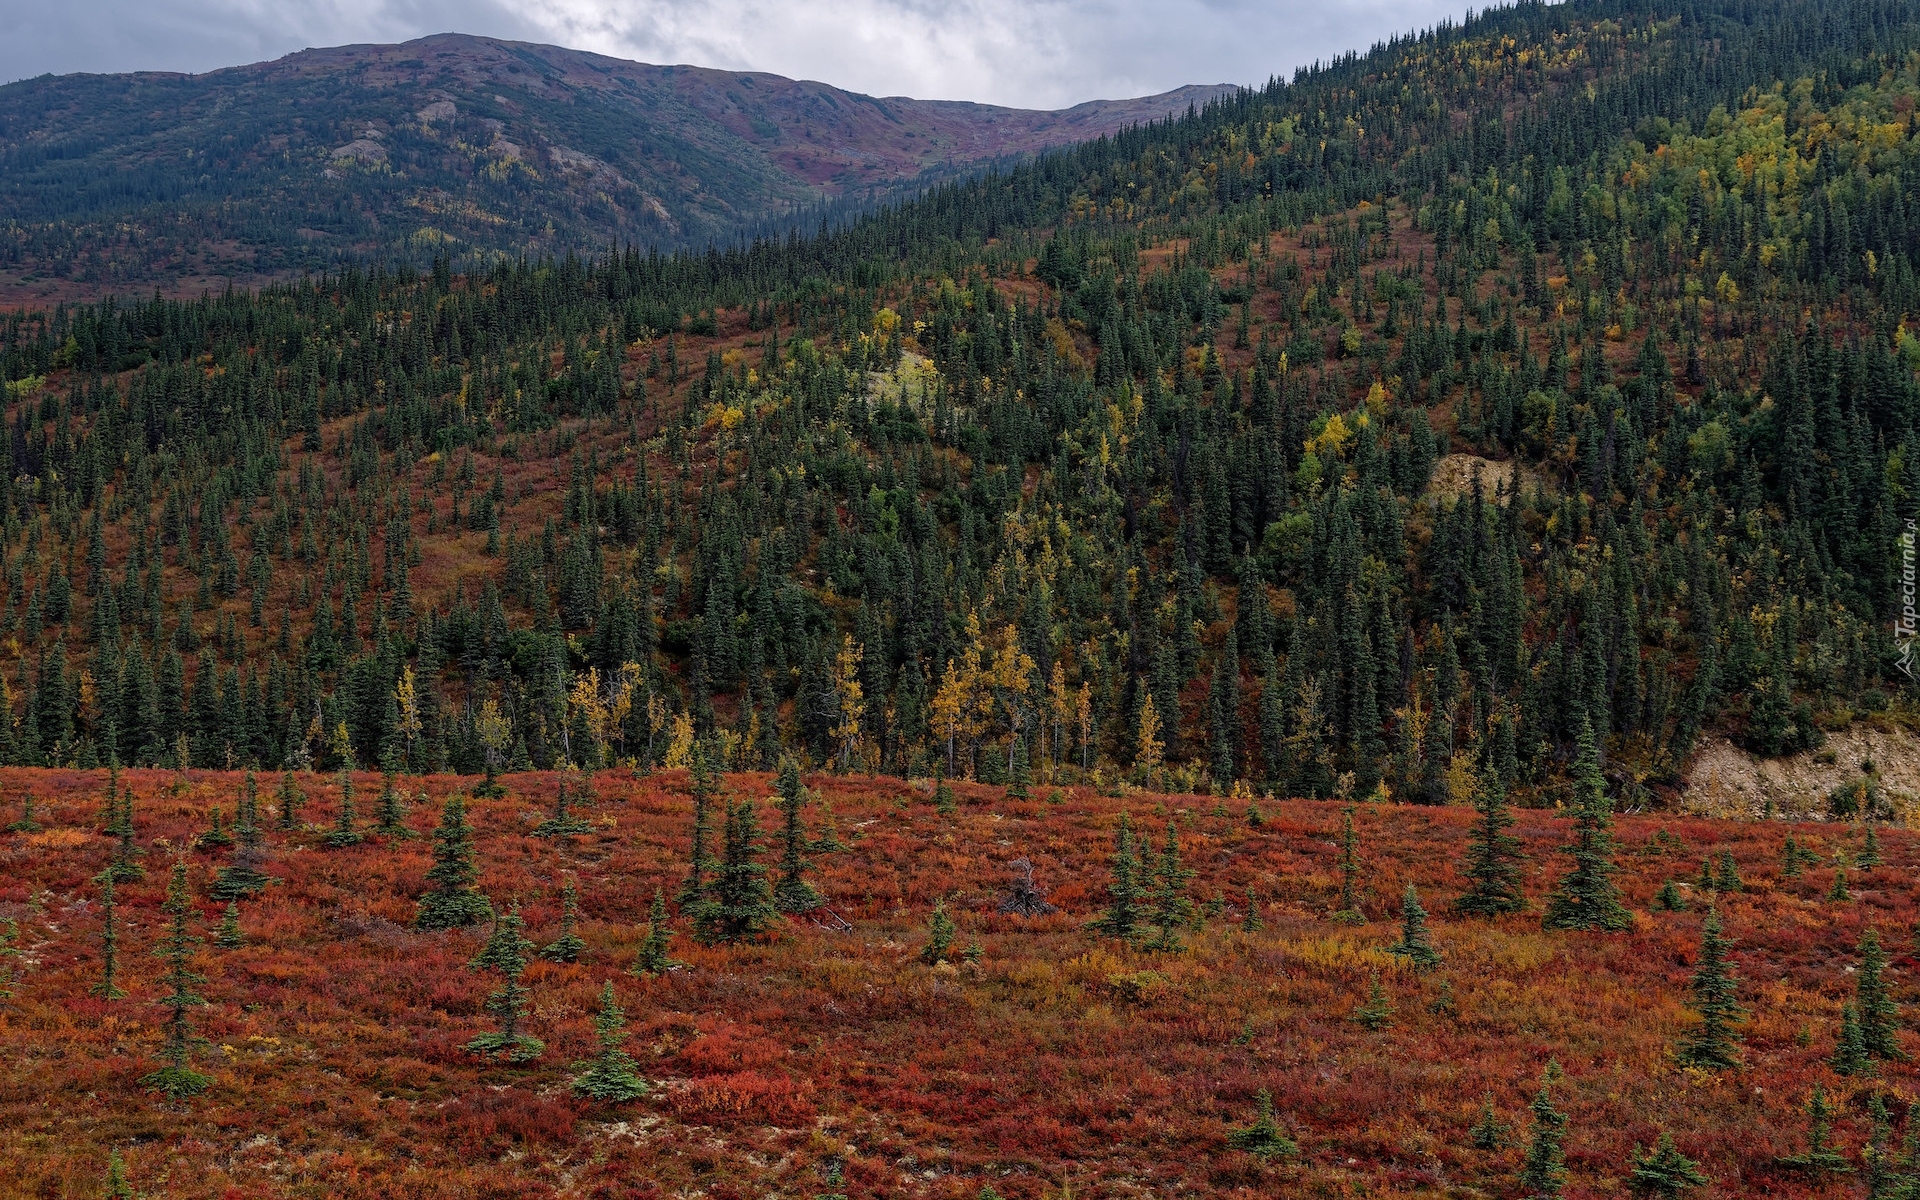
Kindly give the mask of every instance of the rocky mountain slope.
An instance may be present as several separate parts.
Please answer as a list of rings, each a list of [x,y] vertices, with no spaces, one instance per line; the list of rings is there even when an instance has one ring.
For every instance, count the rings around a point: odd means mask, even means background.
[[[29,285],[56,280],[86,288],[220,276],[272,275],[358,255],[441,246],[515,253],[600,248],[615,242],[672,247],[731,240],[825,203],[869,201],[994,160],[1094,137],[1188,109],[1232,88],[1190,87],[1159,96],[1039,112],[968,103],[872,97],[772,75],[641,64],[566,49],[442,34],[408,43],[320,49],[198,76],[156,73],[48,77],[0,87],[0,276]]]

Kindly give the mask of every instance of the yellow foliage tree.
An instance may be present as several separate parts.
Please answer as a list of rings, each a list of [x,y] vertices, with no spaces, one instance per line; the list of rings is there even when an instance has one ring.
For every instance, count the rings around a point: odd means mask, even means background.
[[[859,671],[864,652],[862,647],[848,634],[843,634],[843,643],[836,655],[833,679],[837,719],[831,734],[838,745],[841,770],[850,770],[859,757],[863,739],[862,724],[866,707]]]

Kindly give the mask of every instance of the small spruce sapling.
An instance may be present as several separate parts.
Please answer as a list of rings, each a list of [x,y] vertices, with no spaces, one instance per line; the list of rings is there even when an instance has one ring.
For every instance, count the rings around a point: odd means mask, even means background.
[[[928,937],[920,953],[921,961],[930,967],[944,961],[957,933],[957,926],[946,910],[943,898],[937,898],[929,920]]]
[[[1151,866],[1153,912],[1151,920],[1158,931],[1147,947],[1159,952],[1176,953],[1183,948],[1175,930],[1190,921],[1194,913],[1194,907],[1186,892],[1194,872],[1181,865],[1175,822],[1168,821],[1162,850]]]
[[[1653,1152],[1643,1154],[1639,1145],[1634,1148],[1629,1184],[1636,1193],[1655,1196],[1670,1200],[1690,1189],[1707,1186],[1711,1181],[1699,1171],[1696,1164],[1676,1148],[1669,1132],[1662,1131]]]
[[[1547,1075],[1530,1106],[1533,1119],[1533,1126],[1519,1181],[1521,1192],[1531,1200],[1559,1200],[1565,1182],[1564,1141],[1567,1130],[1567,1118],[1554,1107],[1550,1091],[1550,1082],[1558,1076],[1558,1063],[1549,1062]]]
[[[1687,910],[1688,905],[1684,895],[1673,880],[1669,878],[1663,882],[1661,888],[1656,891],[1651,903],[1651,908],[1656,911],[1678,912]]]
[[[1469,1143],[1473,1148],[1484,1151],[1500,1150],[1506,1145],[1510,1127],[1498,1117],[1490,1090],[1484,1097],[1479,1116],[1469,1130]]]
[[[1403,895],[1402,916],[1402,935],[1399,942],[1388,948],[1388,953],[1404,958],[1419,971],[1429,971],[1437,967],[1443,958],[1433,944],[1427,924],[1427,914],[1420,902],[1416,887],[1409,882]]]
[[[1136,854],[1128,815],[1124,811],[1120,818],[1108,889],[1110,901],[1103,914],[1088,925],[1096,932],[1125,941],[1133,941],[1138,935],[1142,917],[1141,910],[1144,893],[1140,880],[1141,864]]]
[[[7,827],[8,831],[18,833],[29,833],[40,832],[42,828],[36,817],[36,798],[32,792],[28,792],[23,795],[21,817]]]
[[[723,855],[713,882],[703,890],[694,914],[697,937],[707,945],[748,941],[769,929],[779,917],[766,876],[767,868],[756,860],[759,852],[758,827],[753,802],[744,798],[730,807],[725,831]]]
[[[774,894],[776,907],[785,913],[803,914],[820,907],[824,900],[804,877],[810,866],[805,855],[808,841],[803,824],[803,813],[808,799],[797,762],[790,756],[784,756],[776,782],[776,792],[782,819],[782,852],[779,881]]]
[[[163,979],[170,992],[157,1003],[168,1009],[162,1055],[167,1064],[140,1079],[144,1088],[178,1100],[204,1092],[211,1083],[211,1078],[191,1068],[192,1051],[203,1041],[195,1035],[189,1012],[207,1003],[191,989],[206,979],[191,970],[188,962],[194,944],[201,940],[188,932],[191,904],[185,859],[176,859],[162,911],[168,915],[168,926],[155,953],[168,964]]]
[[[1831,1139],[1832,1110],[1822,1086],[1816,1081],[1808,1105],[1808,1148],[1804,1153],[1780,1158],[1780,1165],[1812,1174],[1832,1174],[1848,1172],[1851,1168],[1847,1157],[1833,1147]]]
[[[1253,885],[1249,884],[1246,889],[1245,904],[1245,913],[1240,928],[1243,933],[1251,934],[1259,931],[1265,926],[1261,917],[1259,902]]]
[[[355,828],[356,816],[354,804],[354,786],[349,769],[343,767],[340,773],[340,786],[341,798],[335,827],[324,836],[323,843],[330,848],[339,849],[359,844],[364,841],[364,836]]]
[[[1844,1076],[1865,1076],[1873,1073],[1873,1065],[1867,1053],[1857,1009],[1852,1003],[1843,1005],[1840,1030],[1835,1051],[1828,1059],[1828,1063],[1835,1073]]]
[[[604,1103],[622,1103],[638,1099],[648,1094],[651,1086],[639,1075],[636,1062],[623,1049],[626,1040],[624,1013],[616,999],[612,982],[608,980],[603,987],[601,1008],[595,1019],[596,1036],[600,1047],[597,1057],[580,1064],[581,1072],[574,1077],[571,1086],[574,1093]]]
[[[544,1043],[521,1030],[520,1026],[529,1006],[529,990],[521,983],[532,942],[524,936],[522,920],[516,905],[496,920],[495,928],[481,954],[469,965],[493,970],[501,976],[501,985],[487,997],[484,1008],[500,1021],[500,1029],[473,1038],[465,1047],[469,1052],[515,1063],[536,1060],[544,1051]]]
[[[1349,924],[1364,924],[1367,918],[1358,903],[1358,881],[1357,838],[1353,818],[1355,809],[1351,803],[1342,809],[1339,865],[1340,877],[1340,907],[1330,919]]]
[[[549,838],[563,838],[581,835],[591,832],[592,827],[590,822],[573,814],[572,807],[576,801],[587,801],[591,796],[591,784],[583,777],[577,785],[573,782],[578,772],[570,772],[559,782],[553,813],[531,831],[533,836]]]
[[[1898,1043],[1898,1005],[1892,996],[1885,979],[1888,958],[1876,930],[1869,928],[1861,932],[1857,948],[1862,960],[1856,979],[1856,999],[1862,1045],[1868,1057],[1880,1060],[1898,1060],[1906,1057]]]
[[[1520,841],[1509,832],[1515,822],[1506,804],[1504,790],[1497,778],[1484,784],[1475,794],[1474,806],[1477,816],[1471,828],[1464,872],[1471,881],[1469,889],[1454,902],[1454,911],[1463,915],[1494,916],[1523,910],[1526,903],[1521,890],[1520,862],[1522,858]]]
[[[1394,1008],[1381,982],[1378,970],[1370,972],[1366,1000],[1353,1011],[1352,1020],[1375,1033],[1389,1027],[1392,1023]]]
[[[491,910],[487,900],[473,889],[477,874],[472,841],[473,831],[466,819],[464,798],[456,794],[445,800],[441,822],[434,832],[433,866],[425,876],[431,888],[420,900],[415,926],[422,931],[469,927],[487,918]]]
[[[114,878],[110,869],[97,876],[102,886],[102,976],[100,981],[89,988],[89,992],[110,1001],[122,998],[127,994],[117,985],[117,962],[118,926],[114,892]]]
[[[1271,1093],[1266,1089],[1260,1089],[1256,1096],[1256,1114],[1254,1122],[1249,1126],[1232,1130],[1227,1137],[1231,1148],[1250,1154],[1264,1164],[1282,1158],[1291,1157],[1297,1153],[1297,1146],[1284,1132],[1276,1119]]]
[[[127,1177],[123,1157],[117,1148],[110,1151],[105,1195],[106,1200],[133,1200],[135,1194]]]
[[[1737,1025],[1744,1019],[1745,1012],[1736,999],[1738,982],[1727,961],[1730,939],[1724,937],[1717,912],[1709,911],[1703,923],[1699,957],[1691,983],[1692,998],[1689,1005],[1702,1020],[1683,1040],[1676,1056],[1685,1065],[1706,1069],[1722,1069],[1734,1066],[1739,1060]]]
[[[236,903],[230,901],[225,908],[222,921],[217,930],[214,943],[219,948],[228,950],[240,948],[244,944],[244,935],[239,923],[239,912]]]
[[[633,973],[644,976],[660,976],[678,965],[669,957],[668,952],[673,933],[668,924],[668,918],[662,891],[657,887],[650,912],[647,933],[641,944]]]
[[[1574,863],[1551,896],[1543,918],[1544,927],[1551,929],[1617,932],[1631,926],[1631,914],[1623,907],[1613,876],[1617,869],[1612,857],[1611,810],[1599,764],[1598,749],[1590,721],[1583,715],[1579,729],[1578,750],[1572,773],[1576,799],[1574,840],[1568,848]]]
[[[575,963],[586,948],[584,942],[575,931],[577,920],[577,893],[574,881],[570,877],[562,886],[562,920],[560,937],[537,951],[540,958],[550,961],[565,963]]]

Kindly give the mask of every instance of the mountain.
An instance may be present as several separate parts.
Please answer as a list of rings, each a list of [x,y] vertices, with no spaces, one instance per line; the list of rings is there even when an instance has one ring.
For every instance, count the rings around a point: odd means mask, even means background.
[[[220,275],[261,276],[404,248],[540,253],[634,243],[672,248],[728,241],[827,202],[866,202],[1001,160],[1178,114],[1232,89],[1221,84],[1046,113],[969,103],[873,97],[767,74],[640,64],[572,50],[459,35],[440,35],[397,45],[362,45],[303,51],[274,61],[195,75],[149,73],[45,77],[0,87],[0,272],[93,285],[119,285]]]

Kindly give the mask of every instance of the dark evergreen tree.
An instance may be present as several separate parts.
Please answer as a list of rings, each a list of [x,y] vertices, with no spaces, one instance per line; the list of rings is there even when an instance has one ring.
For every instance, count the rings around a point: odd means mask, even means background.
[[[1876,930],[1869,928],[1862,931],[1858,943],[1861,964],[1856,975],[1856,1000],[1862,1045],[1869,1058],[1881,1060],[1897,1060],[1906,1057],[1898,1042],[1899,1009],[1884,979],[1888,958]]]
[[[117,963],[118,931],[114,892],[114,877],[110,869],[97,876],[101,886],[102,924],[102,973],[100,981],[89,988],[89,992],[110,1001],[124,997],[126,993],[117,985]]]
[[[1141,911],[1146,890],[1141,885],[1142,868],[1134,847],[1128,814],[1122,812],[1116,836],[1116,847],[1111,866],[1111,881],[1108,887],[1110,901],[1103,914],[1088,926],[1096,932],[1130,942],[1138,936],[1143,916]]]
[[[583,835],[591,832],[592,826],[590,822],[573,814],[572,806],[575,801],[591,795],[591,785],[582,777],[577,786],[572,782],[578,773],[570,772],[558,782],[554,812],[531,831],[533,836],[557,838]]]
[[[1838,1074],[1844,1076],[1864,1076],[1873,1074],[1873,1063],[1867,1052],[1857,1011],[1853,1004],[1845,1004],[1842,1009],[1841,1026],[1835,1051],[1828,1059],[1829,1066]]]
[[[1676,1056],[1683,1064],[1706,1069],[1722,1069],[1736,1065],[1739,1059],[1737,1025],[1744,1019],[1745,1011],[1737,1001],[1737,979],[1726,960],[1730,940],[1722,936],[1722,928],[1717,912],[1709,911],[1703,923],[1700,952],[1691,984],[1692,999],[1689,1005],[1700,1018],[1700,1025],[1683,1037]]]
[[[229,902],[225,908],[222,921],[214,939],[215,945],[223,949],[237,949],[245,943],[244,935],[239,923],[239,914],[236,902]]]
[[[1575,797],[1575,840],[1568,848],[1575,862],[1550,898],[1542,922],[1548,929],[1619,931],[1631,925],[1631,916],[1621,903],[1613,876],[1617,868],[1612,860],[1611,809],[1600,770],[1592,728],[1583,715],[1579,729],[1579,750],[1573,770]]]
[[[338,849],[359,844],[364,841],[364,836],[355,827],[356,815],[354,805],[354,786],[349,769],[343,768],[340,774],[340,788],[341,798],[335,826],[323,839],[324,844],[331,848]]]
[[[1495,780],[1481,786],[1475,797],[1476,819],[1472,827],[1464,872],[1471,881],[1469,888],[1453,905],[1456,913],[1485,916],[1521,911],[1526,903],[1521,890],[1520,862],[1522,858],[1519,840],[1509,833],[1515,821],[1506,807],[1504,788]]]
[[[575,931],[577,920],[577,894],[574,882],[570,877],[562,886],[562,923],[560,936],[537,952],[540,957],[549,961],[569,963],[576,962],[585,949],[585,943]]]
[[[1194,907],[1188,895],[1188,888],[1194,872],[1181,864],[1175,823],[1168,821],[1162,850],[1147,871],[1151,884],[1152,911],[1150,920],[1157,930],[1148,947],[1159,952],[1174,953],[1183,949],[1176,930],[1193,918]]]
[[[1477,1150],[1490,1151],[1504,1148],[1510,1130],[1507,1124],[1499,1120],[1490,1091],[1484,1098],[1480,1114],[1469,1130],[1469,1142]]]
[[[1353,819],[1355,806],[1348,804],[1342,810],[1340,841],[1339,845],[1340,907],[1330,918],[1344,923],[1361,924],[1367,920],[1358,900],[1358,885],[1359,867],[1357,855],[1357,838]]]
[[[920,956],[923,963],[932,966],[944,961],[957,933],[957,926],[946,910],[943,898],[937,898],[929,920],[929,930],[927,940],[923,945]]]
[[[1807,1109],[1809,1118],[1808,1149],[1801,1154],[1783,1157],[1780,1161],[1782,1166],[1816,1175],[1843,1173],[1851,1170],[1847,1157],[1831,1145],[1832,1110],[1821,1084],[1815,1083]]]
[[[434,864],[427,874],[429,890],[421,899],[414,927],[424,931],[472,926],[488,917],[490,910],[487,900],[473,889],[479,875],[475,863],[471,828],[466,819],[464,798],[454,793],[444,803],[442,818],[434,834]]]
[[[1388,948],[1388,953],[1404,958],[1419,971],[1430,971],[1441,963],[1441,955],[1432,942],[1427,923],[1427,912],[1420,903],[1416,887],[1409,882],[1403,895],[1402,916],[1402,935],[1399,942]]]
[[[192,911],[185,859],[176,860],[162,909],[169,922],[156,953],[168,964],[162,980],[170,992],[158,1002],[168,1010],[162,1052],[166,1065],[142,1077],[141,1083],[144,1088],[178,1100],[200,1094],[211,1085],[211,1077],[191,1069],[193,1050],[204,1041],[195,1034],[190,1011],[207,1003],[191,989],[207,980],[188,965],[193,947],[200,939],[189,933],[188,921]]]
[[[612,981],[607,981],[603,987],[601,1006],[595,1018],[596,1036],[601,1050],[595,1058],[576,1065],[580,1072],[574,1076],[571,1086],[575,1094],[604,1103],[625,1103],[644,1097],[652,1089],[639,1074],[636,1063],[625,1051],[625,1015],[615,997]]]
[[[1228,1144],[1234,1149],[1248,1153],[1263,1163],[1269,1163],[1277,1159],[1293,1157],[1297,1152],[1297,1146],[1283,1131],[1276,1118],[1271,1093],[1265,1088],[1256,1093],[1256,1113],[1254,1122],[1249,1126],[1229,1131]]]
[[[782,850],[779,880],[775,889],[775,904],[781,911],[796,914],[809,912],[821,906],[822,898],[804,877],[810,866],[805,856],[808,841],[801,818],[808,799],[797,762],[790,756],[783,756],[775,787],[782,819]]]
[[[1529,1200],[1557,1200],[1562,1194],[1566,1176],[1563,1144],[1567,1130],[1567,1118],[1554,1107],[1548,1084],[1543,1082],[1530,1106],[1533,1118],[1533,1128],[1519,1179],[1520,1192]],[[1549,1074],[1556,1068],[1550,1063]]]
[[[713,881],[695,918],[697,936],[707,945],[730,943],[755,938],[773,926],[779,917],[766,876],[766,868],[757,861],[759,832],[752,800],[744,798],[730,807],[725,831],[724,850]]]
[[[1652,1153],[1643,1153],[1639,1146],[1635,1147],[1629,1179],[1630,1186],[1636,1193],[1667,1198],[1679,1197],[1685,1191],[1709,1185],[1710,1180],[1698,1171],[1696,1164],[1676,1148],[1669,1133],[1663,1130]]]
[[[649,917],[649,923],[632,973],[644,976],[662,975],[676,965],[669,957],[668,951],[673,934],[669,927],[667,911],[661,890],[656,888]]]
[[[464,1046],[469,1052],[514,1063],[532,1061],[544,1053],[544,1043],[520,1029],[529,1005],[529,990],[521,982],[532,943],[524,934],[519,909],[515,906],[497,918],[494,930],[486,947],[472,965],[495,971],[501,978],[500,986],[488,996],[484,1008],[500,1022],[499,1030],[477,1036]]]

